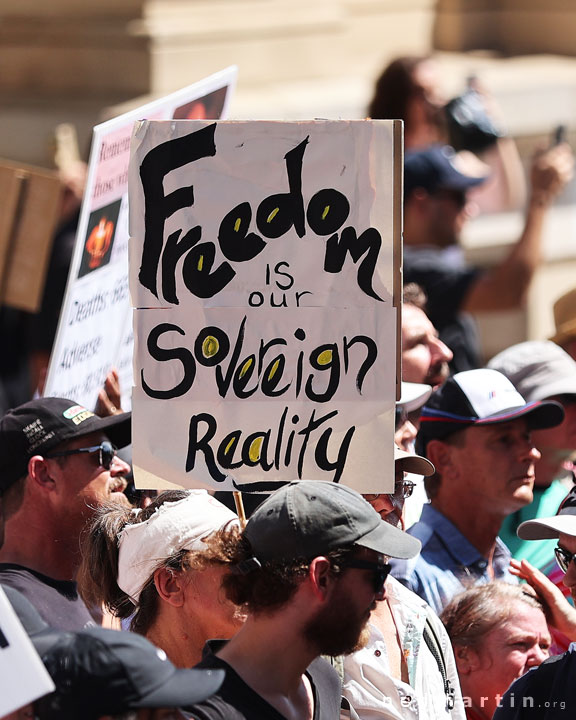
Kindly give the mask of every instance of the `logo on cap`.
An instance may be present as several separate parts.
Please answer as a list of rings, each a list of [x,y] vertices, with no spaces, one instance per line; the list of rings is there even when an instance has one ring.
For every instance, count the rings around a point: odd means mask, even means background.
[[[67,419],[71,419],[75,425],[78,425],[87,419],[94,416],[94,413],[79,405],[75,405],[63,412],[63,416]]]

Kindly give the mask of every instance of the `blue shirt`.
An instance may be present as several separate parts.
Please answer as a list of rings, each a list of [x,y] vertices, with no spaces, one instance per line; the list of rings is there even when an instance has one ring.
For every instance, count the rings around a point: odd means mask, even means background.
[[[488,561],[442,513],[430,505],[424,505],[420,521],[409,528],[408,533],[420,539],[422,546],[421,554],[409,560],[391,559],[392,575],[407,587],[429,603],[438,614],[455,595],[472,585],[488,583],[493,579],[515,583],[518,579],[509,573],[510,551],[498,537],[492,563],[494,578],[488,575]]]

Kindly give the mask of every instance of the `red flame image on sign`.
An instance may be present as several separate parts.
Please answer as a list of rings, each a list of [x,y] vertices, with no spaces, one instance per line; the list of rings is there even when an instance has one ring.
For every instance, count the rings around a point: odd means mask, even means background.
[[[92,269],[97,268],[102,262],[108,249],[109,249],[114,228],[114,224],[104,216],[100,219],[99,223],[91,232],[86,242],[85,247],[90,256],[89,267]]]

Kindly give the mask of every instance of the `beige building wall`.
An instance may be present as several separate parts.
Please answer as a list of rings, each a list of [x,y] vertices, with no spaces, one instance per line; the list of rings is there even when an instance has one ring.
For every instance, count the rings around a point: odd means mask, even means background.
[[[279,118],[362,115],[373,79],[387,60],[398,53],[422,53],[430,51],[435,0],[213,0],[49,0],[3,0],[0,9],[0,65],[11,70],[0,74],[0,90],[3,100],[0,115],[0,156],[50,166],[50,135],[54,125],[67,119],[77,124],[83,144],[87,145],[91,127],[107,113],[105,109],[138,97],[135,104],[177,89],[234,63],[240,68],[235,113],[240,116]]]
[[[550,53],[573,56],[575,52],[574,36],[576,29],[576,4],[571,0],[479,0],[438,0],[434,28],[433,46],[438,49],[459,52],[481,49],[495,50],[506,55]]]
[[[69,121],[77,127],[82,149],[87,156],[93,124],[196,81],[233,63],[239,67],[239,81],[231,109],[231,117],[291,119],[321,117],[363,117],[374,81],[386,62],[395,55],[434,53],[439,59],[448,94],[461,92],[466,75],[475,71],[495,95],[511,133],[517,138],[526,158],[538,143],[547,141],[554,126],[564,122],[576,138],[576,2],[569,0],[416,0],[0,0],[0,157],[53,168],[53,135],[56,124]],[[481,319],[488,354],[521,337],[543,337],[550,332],[551,302],[576,279],[576,189],[572,188],[551,221],[546,240],[546,263],[533,286],[528,311]],[[488,218],[471,225],[465,239],[469,254],[480,264],[488,264],[515,239],[523,217],[517,212],[508,218]]]

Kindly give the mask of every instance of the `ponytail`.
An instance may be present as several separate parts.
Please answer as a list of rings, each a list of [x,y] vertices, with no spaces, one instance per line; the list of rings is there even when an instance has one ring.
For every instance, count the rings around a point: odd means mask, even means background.
[[[137,606],[118,585],[119,537],[125,527],[147,521],[165,502],[176,503],[189,497],[189,490],[170,490],[162,493],[143,510],[138,513],[131,508],[112,503],[103,504],[97,511],[96,516],[84,534],[81,543],[82,561],[78,576],[78,583],[80,595],[88,607],[102,607],[116,617],[123,619],[131,618],[130,629],[145,636],[157,616],[159,599],[154,580],[154,572],[147,580],[140,593]],[[165,567],[176,572],[194,567],[200,569],[210,563],[220,561],[220,554],[207,547],[206,552],[180,550],[163,563]],[[220,538],[223,531],[215,534]],[[234,531],[226,530],[226,535]]]
[[[78,575],[78,585],[79,593],[88,607],[103,607],[117,617],[126,618],[133,614],[135,608],[128,595],[117,586],[119,548],[118,543],[119,535],[126,525],[138,520],[130,507],[126,507],[117,503],[110,502],[103,504],[99,507],[95,518],[83,534],[81,541],[82,560]]]

